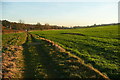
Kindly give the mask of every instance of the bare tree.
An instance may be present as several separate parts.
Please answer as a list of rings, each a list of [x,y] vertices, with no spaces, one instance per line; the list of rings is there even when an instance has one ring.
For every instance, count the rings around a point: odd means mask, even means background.
[[[24,21],[20,19],[19,22],[20,24],[24,24]]]
[[[38,21],[36,25],[39,26],[41,25]]]
[[[18,31],[20,29],[21,31],[24,27],[24,21],[20,19],[18,23],[19,23],[18,25],[18,29],[17,27]]]

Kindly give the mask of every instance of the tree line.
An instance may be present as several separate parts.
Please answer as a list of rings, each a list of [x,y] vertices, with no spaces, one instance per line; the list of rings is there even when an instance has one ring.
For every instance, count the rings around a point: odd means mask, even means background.
[[[54,29],[65,29],[68,27],[54,25],[50,25],[47,23],[43,25],[38,22],[39,23],[33,24],[25,24],[21,19],[18,23],[16,22],[12,22],[5,20],[1,20],[0,22],[1,22],[3,27],[5,27],[3,29],[11,30],[9,29],[16,30],[41,30]]]
[[[89,26],[76,26],[70,27],[60,26],[54,25],[50,25],[47,23],[43,25],[38,22],[39,23],[33,24],[25,24],[24,21],[20,20],[18,21],[20,22],[11,22],[7,20],[0,20],[0,23],[2,23],[2,25],[4,28],[2,29],[11,30],[9,29],[14,30],[42,30],[55,29],[71,29],[82,28],[95,27],[103,26],[112,25],[116,25],[120,24],[120,23],[116,23],[106,24],[102,24],[96,25],[96,24]]]
[[[99,25],[96,24],[88,26],[75,26],[73,27],[74,29],[79,28],[86,28],[95,27],[104,26],[115,25],[119,25],[120,27],[120,23],[113,23],[109,24],[97,24]]]

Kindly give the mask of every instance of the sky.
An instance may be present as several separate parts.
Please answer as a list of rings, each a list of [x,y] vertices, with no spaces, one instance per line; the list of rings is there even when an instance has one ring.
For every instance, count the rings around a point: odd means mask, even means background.
[[[49,2],[49,1],[44,2],[40,1],[38,2],[36,1],[32,2],[28,1],[24,2],[16,2],[13,0],[12,1],[8,0],[4,0],[0,5],[2,5],[0,8],[2,8],[2,17],[3,21],[4,19],[15,22],[18,22],[20,19],[24,21],[24,23],[36,24],[37,22],[41,22],[39,23],[43,24],[47,23],[51,25],[69,26],[83,26],[96,24],[100,24],[117,23],[118,21],[118,4],[117,0],[115,1],[117,2],[110,0],[112,1],[101,2],[93,1],[89,2],[85,1],[75,2],[67,2],[69,1],[63,2]]]

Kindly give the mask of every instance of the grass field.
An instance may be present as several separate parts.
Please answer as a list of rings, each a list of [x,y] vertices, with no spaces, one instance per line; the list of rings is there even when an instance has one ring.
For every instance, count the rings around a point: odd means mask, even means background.
[[[83,59],[86,62],[84,63],[90,64],[102,72],[106,74],[111,78],[115,78],[119,76],[120,69],[119,64],[120,58],[119,52],[120,54],[119,45],[120,45],[118,31],[118,27],[117,25],[115,26],[105,26],[90,28],[75,29],[63,30],[45,31],[40,31],[32,32],[30,33],[38,35],[38,37],[43,37],[51,40],[57,43],[68,51],[72,52],[71,53],[76,55]]]
[[[110,26],[104,26],[87,28],[75,29],[56,30],[40,31],[32,31],[28,33],[18,33],[4,34],[2,39],[3,49],[3,63],[4,73],[5,78],[8,78],[10,74],[11,76],[9,77],[16,77],[17,72],[12,70],[13,68],[17,70],[19,69],[15,67],[17,66],[18,62],[20,62],[19,71],[20,75],[17,75],[17,77],[34,78],[55,78],[53,77],[60,78],[100,78],[105,76],[105,75],[109,77],[111,79],[118,78],[120,75],[120,63],[119,65],[120,58],[119,60],[120,54],[119,56],[120,51],[119,47],[120,43],[119,40],[118,27],[117,25],[111,26],[113,25]],[[15,66],[10,66],[9,61],[11,60],[11,64],[15,64]],[[17,53],[16,55],[16,51],[20,51]],[[13,62],[12,59],[16,59]],[[94,68],[96,69],[92,69],[92,65]],[[6,77],[5,75],[6,73],[7,75]],[[98,69],[99,71],[95,70]],[[21,62],[25,61],[24,62],[24,63]]]

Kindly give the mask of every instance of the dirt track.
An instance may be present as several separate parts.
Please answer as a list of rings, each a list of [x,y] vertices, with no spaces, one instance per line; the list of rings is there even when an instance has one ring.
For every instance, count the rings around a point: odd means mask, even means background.
[[[34,34],[27,33],[26,42],[21,46],[10,46],[13,47],[13,52],[10,47],[4,49],[8,49],[8,51],[3,54],[5,55],[4,62],[6,62],[3,67],[5,72],[6,70],[8,71],[3,73],[5,74],[2,74],[6,77],[4,78],[22,78],[26,80],[26,79],[31,78],[35,79],[37,78],[41,79],[52,78],[73,78],[86,79],[90,78],[101,79],[103,80],[106,79],[108,80],[109,78],[104,75],[97,70],[92,67],[83,63],[85,62],[78,57],[68,52],[64,49],[58,45],[54,43],[54,42],[44,38],[37,37],[37,35],[32,35]],[[9,67],[10,59],[12,64],[16,64],[12,66],[8,68],[7,67],[8,65]],[[18,53],[13,53],[14,51],[18,51],[19,49],[19,52]],[[11,53],[9,54],[11,55],[7,55],[7,52]],[[11,61],[13,60],[12,58],[16,59],[14,60],[16,61]],[[13,67],[16,71],[17,69],[16,73],[13,69]],[[21,74],[17,76],[16,75],[16,74]],[[14,56],[12,55],[14,54]],[[6,75],[8,76],[5,76]]]
[[[61,48],[57,45],[52,42],[53,41],[42,39],[38,39],[40,40],[33,38],[36,37],[28,33],[28,36],[26,40],[26,42],[27,43],[23,44],[24,51],[23,49],[23,54],[25,58],[25,60],[24,60],[26,65],[25,68],[25,74],[24,72],[25,78],[103,78],[101,79],[107,78],[106,76],[99,74],[99,70],[98,72],[91,68],[85,65],[84,64],[79,58],[74,56],[68,52],[67,52],[63,50],[61,52]]]

